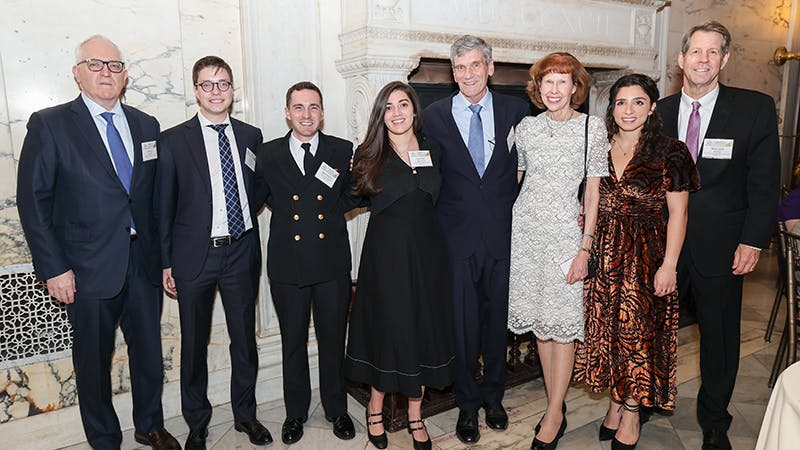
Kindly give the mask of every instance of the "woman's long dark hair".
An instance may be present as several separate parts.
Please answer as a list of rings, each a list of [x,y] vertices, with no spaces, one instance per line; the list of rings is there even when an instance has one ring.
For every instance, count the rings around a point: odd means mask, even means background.
[[[388,98],[394,91],[399,90],[406,93],[412,104],[414,112],[413,131],[418,134],[421,130],[422,119],[419,99],[413,88],[407,84],[399,81],[393,81],[384,86],[376,97],[369,119],[366,136],[363,142],[357,150],[356,163],[353,171],[355,179],[353,194],[360,196],[377,194],[381,189],[376,186],[376,181],[392,150],[384,120]]]
[[[614,135],[619,132],[619,127],[613,116],[617,94],[620,89],[624,87],[637,86],[641,87],[648,97],[652,104],[655,104],[659,98],[659,92],[656,84],[653,79],[646,75],[635,73],[620,77],[611,88],[609,94],[609,101],[605,119],[609,142],[611,142]],[[663,124],[656,110],[654,110],[648,118],[643,126],[639,140],[636,147],[640,150],[640,156],[647,158],[658,142],[663,135]]]

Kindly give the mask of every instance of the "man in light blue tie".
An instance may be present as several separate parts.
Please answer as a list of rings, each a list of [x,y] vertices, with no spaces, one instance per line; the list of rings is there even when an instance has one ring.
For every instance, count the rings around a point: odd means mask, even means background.
[[[156,143],[160,126],[154,118],[119,101],[128,79],[122,56],[116,45],[104,36],[95,35],[79,44],[72,72],[82,94],[71,102],[36,112],[30,118],[20,157],[17,192],[19,216],[31,251],[36,275],[46,282],[50,295],[66,304],[73,335],[72,354],[82,421],[88,442],[95,449],[119,449],[122,439],[119,421],[112,405],[110,370],[117,324],[121,327],[127,344],[136,441],[157,449],[180,449],[180,445],[164,428],[161,400],[163,373],[160,333],[161,298],[160,255],[153,198],[158,154]]]
[[[259,207],[253,200],[255,160],[255,149],[263,142],[260,129],[230,117],[234,94],[232,70],[224,60],[215,56],[207,56],[194,63],[192,75],[199,112],[189,120],[163,132],[159,140],[159,229],[162,245],[163,282],[165,290],[178,298],[181,328],[181,389],[182,413],[190,429],[184,449],[204,449],[212,410],[207,394],[208,377],[207,352],[215,294],[218,289],[222,299],[230,339],[231,377],[230,389],[235,429],[247,434],[251,443],[264,446],[272,441],[270,433],[256,418],[255,388],[258,365],[255,330],[255,309],[261,260],[260,242],[256,217]]]
[[[457,437],[464,443],[471,444],[479,440],[478,409],[485,409],[486,424],[492,429],[501,430],[507,428],[508,418],[502,404],[505,380],[505,357],[507,330],[511,218],[512,205],[518,193],[517,172],[517,151],[514,145],[514,128],[530,111],[528,104],[522,100],[494,92],[487,87],[488,79],[494,72],[491,47],[480,37],[465,35],[451,45],[451,60],[454,78],[460,90],[455,95],[435,102],[423,112],[423,126],[425,133],[438,141],[442,149],[442,187],[436,210],[450,257],[456,351],[455,384],[457,402],[460,410],[456,430]],[[475,379],[479,354],[483,359],[483,381],[479,385]]]

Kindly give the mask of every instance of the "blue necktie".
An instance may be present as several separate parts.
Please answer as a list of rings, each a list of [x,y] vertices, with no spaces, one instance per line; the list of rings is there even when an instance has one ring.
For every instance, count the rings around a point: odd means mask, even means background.
[[[208,125],[218,133],[218,143],[220,154],[220,159],[227,214],[228,228],[230,236],[237,240],[244,233],[245,228],[238,189],[238,185],[232,156],[230,143],[225,133],[225,129],[228,124],[219,124],[215,125]]]
[[[480,177],[482,177],[485,169],[484,165],[484,147],[482,121],[479,114],[482,108],[478,103],[474,105],[470,105],[469,108],[472,112],[472,116],[470,122],[468,142],[468,149]]]
[[[113,122],[114,113],[110,112],[104,112],[100,114],[105,120],[107,125],[106,130],[107,139],[118,177],[126,191],[130,196],[130,189],[132,174],[132,166],[131,162],[120,135]],[[135,230],[132,212],[131,214],[131,229]]]

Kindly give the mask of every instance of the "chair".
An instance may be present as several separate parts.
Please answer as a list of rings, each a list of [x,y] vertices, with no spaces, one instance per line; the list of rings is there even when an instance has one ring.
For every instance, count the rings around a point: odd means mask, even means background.
[[[781,233],[787,231],[783,222],[779,222],[779,230],[778,243],[779,251],[777,252],[778,268],[778,274],[776,286],[776,293],[771,310],[770,317],[767,326],[764,338],[765,342],[770,342],[780,308],[787,293],[786,288],[786,251],[785,238]]]
[[[785,294],[786,300],[785,304],[787,309],[785,324],[772,369],[768,385],[772,387],[781,371],[797,360],[797,343],[799,318],[797,300],[798,300],[797,283],[800,276],[800,236],[785,230],[782,225],[779,239],[785,250],[785,262],[783,266],[785,273]]]

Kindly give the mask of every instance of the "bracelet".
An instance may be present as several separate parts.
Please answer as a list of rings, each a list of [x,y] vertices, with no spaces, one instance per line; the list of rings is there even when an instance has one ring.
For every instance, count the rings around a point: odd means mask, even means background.
[[[585,247],[581,247],[580,246],[579,251],[585,251],[587,254],[591,254],[591,252],[590,248]]]
[[[589,233],[585,233],[584,232],[583,237],[589,237],[590,239],[594,239],[594,235]]]

